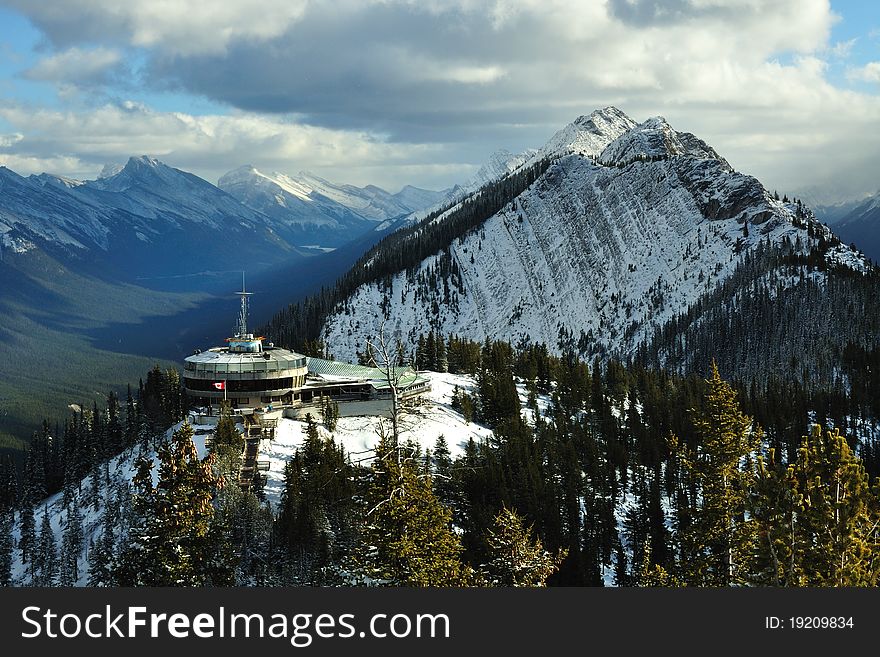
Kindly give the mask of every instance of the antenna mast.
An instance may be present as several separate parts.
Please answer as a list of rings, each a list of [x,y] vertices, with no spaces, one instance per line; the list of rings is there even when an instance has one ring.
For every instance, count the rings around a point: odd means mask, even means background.
[[[240,314],[238,320],[237,335],[243,337],[248,335],[247,327],[248,307],[248,297],[253,293],[246,292],[245,283],[245,272],[242,270],[242,291],[237,293],[241,298],[241,303]]]

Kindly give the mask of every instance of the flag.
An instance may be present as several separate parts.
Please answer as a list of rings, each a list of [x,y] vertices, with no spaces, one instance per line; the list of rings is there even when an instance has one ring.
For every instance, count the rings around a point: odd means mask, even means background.
[[[213,383],[213,387],[218,390],[225,390],[226,386],[225,380],[220,382],[215,382]]]

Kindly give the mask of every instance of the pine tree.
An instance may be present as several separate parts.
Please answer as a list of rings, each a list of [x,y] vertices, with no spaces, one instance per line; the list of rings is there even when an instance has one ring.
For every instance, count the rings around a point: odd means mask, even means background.
[[[429,333],[425,341],[424,352],[424,369],[435,371],[437,370],[437,343],[433,330],[429,332]]]
[[[415,355],[415,366],[417,370],[426,370],[428,361],[426,347],[426,342],[424,334],[420,334],[418,340]]]
[[[79,560],[84,544],[83,519],[75,500],[68,509],[65,520],[62,538],[59,579],[62,586],[73,586],[79,581]]]
[[[107,397],[107,409],[106,407],[107,420],[105,432],[106,454],[108,458],[119,454],[122,450],[124,446],[124,431],[120,416],[120,412],[119,399],[115,392],[110,392]]]
[[[108,587],[116,584],[114,573],[115,541],[114,528],[116,521],[113,506],[106,497],[102,519],[103,530],[99,538],[90,544],[88,555],[88,587]]]
[[[419,469],[416,446],[410,444],[397,446],[392,438],[382,435],[376,449],[377,456],[371,468],[371,481],[367,501],[364,549],[358,560],[364,574],[392,585],[421,586],[453,586],[465,584],[473,580],[473,574],[461,562],[462,545],[451,527],[451,512],[439,502],[433,492],[429,476],[425,476]]]
[[[33,566],[37,543],[34,510],[33,506],[26,502],[20,513],[20,534],[19,543],[20,559],[23,564],[30,564],[32,568],[28,569],[33,573]]]
[[[335,431],[339,416],[339,406],[336,401],[326,396],[322,401],[320,409],[323,424],[330,432]]]
[[[767,586],[802,586],[805,581],[798,554],[796,488],[794,480],[794,468],[785,466],[777,461],[776,450],[770,447],[766,455],[759,455],[756,460],[756,473],[755,482],[748,501],[748,510],[757,528],[757,540],[749,570],[752,584]]]
[[[484,568],[485,578],[491,586],[518,587],[543,587],[548,577],[557,570],[568,552],[561,550],[554,556],[545,550],[540,539],[533,536],[533,529],[525,527],[521,516],[505,506],[495,517],[493,525],[486,538],[491,559]]]
[[[37,550],[34,560],[36,564],[35,571],[34,585],[45,587],[55,586],[57,582],[58,568],[58,559],[55,536],[50,523],[48,508],[44,506],[44,512],[42,518]]]
[[[462,501],[458,493],[456,483],[453,478],[453,463],[450,451],[445,437],[441,434],[436,440],[431,455],[431,472],[435,493],[442,504],[451,509],[460,508]]]
[[[794,465],[794,476],[797,516],[797,532],[801,537],[796,548],[806,583],[815,586],[877,586],[880,573],[880,499],[869,489],[869,481],[863,465],[853,453],[846,440],[838,431],[823,433],[818,425],[804,441]]]
[[[13,524],[12,511],[0,511],[0,586],[10,586],[12,582],[13,542],[12,532]]]
[[[128,542],[114,575],[122,585],[179,586],[222,585],[231,579],[230,564],[215,562],[215,556],[222,551],[211,533],[211,522],[214,512],[212,501],[219,480],[213,471],[213,456],[199,460],[192,438],[192,427],[184,423],[174,434],[170,443],[160,446],[158,453],[159,463],[158,484],[152,485],[152,461],[143,456],[139,459],[133,484],[135,488],[134,507],[137,523],[130,531]]]
[[[138,424],[137,411],[135,407],[135,403],[130,384],[127,387],[125,419],[124,440],[125,447],[133,447],[136,443],[138,439]]]
[[[354,492],[351,467],[347,462],[344,450],[331,438],[323,439],[311,415],[307,413],[303,444],[285,467],[285,486],[282,493],[281,508],[276,529],[280,544],[284,547],[289,580],[299,583],[319,584],[325,569],[340,556],[353,523],[352,512]]]
[[[642,568],[638,574],[636,581],[639,587],[662,588],[680,587],[685,585],[682,581],[670,573],[662,566],[655,563],[652,558],[652,554],[650,544],[646,542],[644,549],[644,556]]]
[[[449,371],[449,364],[446,344],[442,334],[438,334],[437,339],[437,371],[444,373]]]
[[[753,429],[753,420],[740,411],[736,393],[729,384],[722,380],[714,362],[702,411],[694,413],[693,420],[699,442],[694,450],[687,449],[674,435],[670,440],[672,449],[677,452],[695,495],[687,512],[687,525],[679,527],[680,561],[681,576],[689,586],[726,586],[745,582],[748,577],[748,557],[754,549],[756,530],[754,520],[744,518],[747,497],[753,481],[753,472],[749,462],[760,444],[760,433]]]
[[[237,481],[242,456],[245,446],[245,439],[236,426],[230,404],[224,401],[220,406],[220,416],[214,431],[211,449],[214,464],[218,474],[226,480],[231,481]]]
[[[19,501],[18,488],[18,483],[13,459],[11,455],[3,455],[2,465],[0,465],[0,511],[13,510],[17,507]]]

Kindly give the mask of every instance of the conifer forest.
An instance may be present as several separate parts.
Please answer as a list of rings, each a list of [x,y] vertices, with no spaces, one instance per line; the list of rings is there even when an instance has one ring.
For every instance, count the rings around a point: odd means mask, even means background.
[[[877,378],[854,379],[848,389],[810,390],[790,381],[725,381],[713,363],[707,375],[674,375],[638,364],[586,362],[573,354],[553,356],[545,346],[474,341],[431,333],[422,336],[410,355],[420,369],[457,373],[475,382],[470,392],[455,388],[451,406],[466,419],[492,429],[491,439],[469,442],[457,457],[442,436],[427,450],[390,422],[376,419],[377,443],[370,454],[350,455],[332,436],[333,414],[306,418],[301,444],[286,464],[280,504],[272,508],[258,485],[245,491],[235,483],[244,440],[226,408],[204,459],[195,452],[178,371],[155,368],[122,401],[112,392],[104,405],[75,409],[57,425],[47,421],[33,437],[21,468],[5,456],[0,473],[0,583],[11,584],[13,561],[23,564],[22,582],[42,586],[252,586],[300,585],[329,586],[877,586],[880,569],[877,550],[880,539],[880,447],[875,430],[880,394]],[[64,510],[59,531],[54,533],[46,512],[35,522],[42,501],[60,494]],[[110,461],[125,457],[134,465],[131,478],[110,477]],[[84,537],[83,516],[100,512],[100,530]],[[877,353],[853,353],[851,358],[877,363]],[[517,394],[517,384],[528,390],[525,406]]]

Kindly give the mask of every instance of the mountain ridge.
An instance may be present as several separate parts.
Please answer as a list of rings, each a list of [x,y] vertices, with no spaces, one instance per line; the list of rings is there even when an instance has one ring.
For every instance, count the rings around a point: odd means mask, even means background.
[[[735,171],[712,147],[690,133],[676,131],[661,117],[637,123],[611,107],[574,120],[538,151],[551,159],[545,171],[492,215],[437,246],[435,253],[418,262],[403,261],[380,246],[359,266],[367,268],[380,261],[402,264],[382,269],[383,274],[332,301],[318,335],[337,358],[354,359],[381,330],[408,345],[430,330],[481,340],[485,338],[544,343],[558,353],[572,348],[582,357],[630,358],[651,335],[695,304],[702,295],[730,278],[743,258],[764,244],[783,251],[810,276],[829,276],[839,269],[862,275],[874,270],[860,254],[844,245],[800,201],[780,201],[755,178]],[[448,218],[497,195],[498,185],[475,191],[446,210],[423,219],[413,230],[413,239],[431,223],[441,227]],[[797,285],[798,273],[779,278],[787,285]],[[272,326],[283,332],[285,320],[280,314]]]

